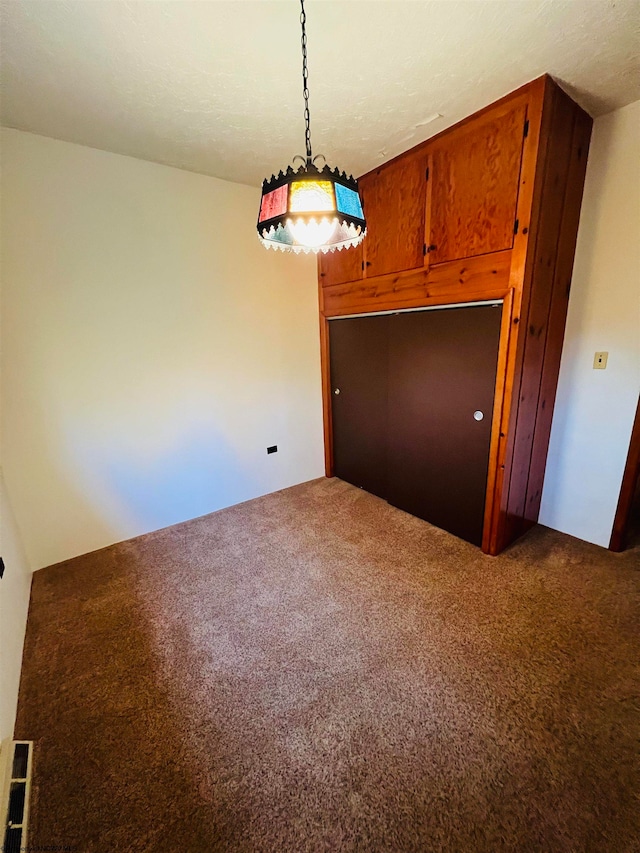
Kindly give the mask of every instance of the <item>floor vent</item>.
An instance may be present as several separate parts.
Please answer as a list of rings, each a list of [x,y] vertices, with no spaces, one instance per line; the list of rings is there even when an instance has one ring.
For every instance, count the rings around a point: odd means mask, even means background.
[[[3,827],[4,839],[3,853],[19,853],[27,848],[27,835],[32,766],[33,741],[9,741],[2,745],[7,747],[7,754],[3,763],[5,774],[4,778],[2,807],[4,811],[4,823]]]

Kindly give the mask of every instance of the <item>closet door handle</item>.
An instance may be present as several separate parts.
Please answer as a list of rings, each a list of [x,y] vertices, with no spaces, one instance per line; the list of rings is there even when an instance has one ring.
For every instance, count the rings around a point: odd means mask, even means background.
[[[482,421],[484,417],[484,413],[480,410],[476,410],[473,415],[474,419],[477,421]]]
[[[340,392],[340,388],[336,388],[335,390],[334,388],[334,395],[338,395],[342,392]]]

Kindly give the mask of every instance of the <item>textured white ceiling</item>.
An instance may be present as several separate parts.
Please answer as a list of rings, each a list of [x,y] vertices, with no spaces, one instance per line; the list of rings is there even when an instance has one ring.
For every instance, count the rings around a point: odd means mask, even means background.
[[[2,0],[1,122],[8,126],[254,185],[304,151],[298,0],[272,0],[224,2],[92,0]],[[307,0],[313,153],[325,153],[330,163],[359,175],[544,72],[549,72],[594,116],[640,99],[639,0],[458,0],[365,2],[361,0]]]

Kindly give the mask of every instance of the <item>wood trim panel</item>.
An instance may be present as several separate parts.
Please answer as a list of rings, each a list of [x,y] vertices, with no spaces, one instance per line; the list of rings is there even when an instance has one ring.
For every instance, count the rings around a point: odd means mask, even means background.
[[[530,461],[524,513],[525,527],[538,521],[557,386],[569,299],[576,243],[583,193],[588,153],[593,121],[584,111],[578,108],[563,92],[558,93],[568,109],[574,108],[575,116],[570,159],[560,227],[551,298],[547,320],[547,332],[539,395],[537,403],[534,438]]]
[[[513,327],[514,290],[510,288],[505,297],[503,303],[496,378],[487,482],[482,548],[485,553],[489,553],[494,520],[494,507],[496,491],[502,486],[504,466],[500,464],[500,451],[503,446],[505,435],[502,431],[502,424],[505,417],[504,405],[506,396],[507,366],[510,348],[511,331]]]
[[[324,314],[324,289],[323,284],[322,261],[322,255],[318,254],[316,257],[316,263],[318,287],[318,299],[319,311],[321,315]]]
[[[424,231],[423,236],[425,250],[423,258],[423,263],[424,269],[428,271],[432,265],[431,261],[430,240],[431,227],[432,207],[433,181],[433,156],[429,153],[426,157],[426,165],[427,173],[429,177],[426,183]]]
[[[530,99],[527,111],[529,130],[524,144],[518,195],[517,214],[519,230],[515,237],[510,270],[509,286],[513,294],[507,355],[505,368],[504,391],[497,455],[490,463],[488,483],[493,483],[493,496],[488,493],[487,502],[491,504],[489,532],[484,541],[483,550],[492,555],[500,553],[506,545],[505,529],[508,489],[503,486],[509,483],[510,477],[520,385],[520,372],[523,354],[523,337],[520,333],[523,308],[526,320],[527,304],[524,297],[529,295],[531,284],[531,270],[538,227],[538,214],[541,203],[541,177],[544,173],[551,122],[552,91],[546,75],[531,84]],[[497,467],[492,471],[491,464]]]
[[[326,477],[333,477],[334,473],[333,446],[332,396],[331,389],[329,335],[328,320],[320,313],[320,340],[321,362],[322,399],[323,407],[323,420],[325,471]]]
[[[323,416],[323,426],[325,469],[325,474],[328,478],[333,476],[333,430],[331,388],[329,338],[328,324],[324,314],[324,299],[322,281],[319,274],[318,279],[319,307],[319,328],[322,400]],[[318,273],[321,269],[320,258],[318,258]]]
[[[572,269],[591,120],[549,77],[545,84],[538,164],[534,185],[527,252],[523,267],[518,345],[514,361],[514,381],[504,466],[504,480],[496,498],[501,506],[496,514],[489,552],[496,554],[536,522],[540,503],[568,300],[567,284]],[[562,297],[562,281],[566,292]]]
[[[639,400],[632,430],[629,449],[626,462],[609,546],[610,550],[617,552],[624,550],[627,526],[640,471],[640,398]]]
[[[547,337],[549,316],[570,158],[575,116],[574,109],[561,98],[559,90],[553,89],[552,129],[542,187],[541,214],[536,239],[532,270],[533,276],[526,319],[520,330],[524,346],[520,385],[518,398],[512,459],[507,498],[506,538],[509,542],[525,531],[524,513]]]
[[[331,286],[323,288],[324,314],[328,317],[441,304],[503,298],[508,289],[511,250],[457,261],[452,261],[427,268],[373,277],[360,281]]]

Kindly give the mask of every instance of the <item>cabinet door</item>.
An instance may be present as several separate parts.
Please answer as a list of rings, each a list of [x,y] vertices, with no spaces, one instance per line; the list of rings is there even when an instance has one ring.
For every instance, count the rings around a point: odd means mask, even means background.
[[[423,152],[417,154],[409,154],[364,176],[359,182],[367,225],[367,235],[364,242],[364,256],[366,276],[374,276],[422,267],[424,262],[426,191],[427,187],[426,173],[427,155]]]
[[[393,315],[389,318],[388,465],[387,500],[394,505],[470,542],[481,546],[501,314],[500,307],[489,306],[439,310]]]
[[[329,324],[334,466],[336,476],[381,497],[386,495],[387,388],[388,344],[388,315],[366,318],[332,320]]]
[[[339,250],[319,255],[319,270],[320,282],[323,287],[362,279],[363,257],[363,248],[362,243],[358,246],[353,248]]]
[[[430,236],[430,264],[469,257],[512,248],[526,112],[525,103],[519,105],[489,113],[436,141],[432,148]]]

